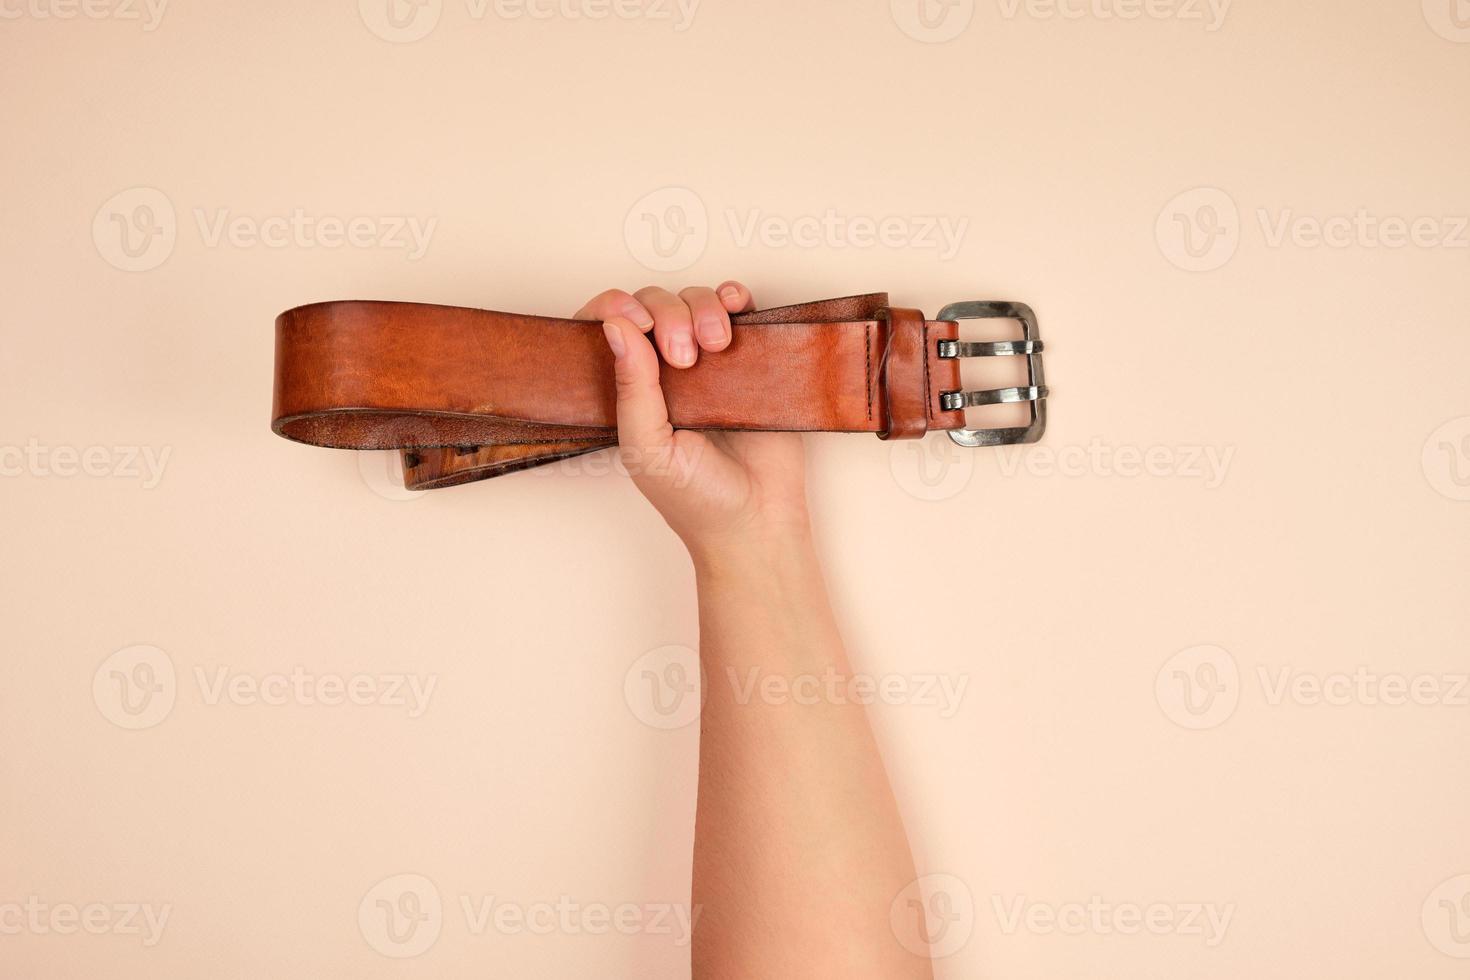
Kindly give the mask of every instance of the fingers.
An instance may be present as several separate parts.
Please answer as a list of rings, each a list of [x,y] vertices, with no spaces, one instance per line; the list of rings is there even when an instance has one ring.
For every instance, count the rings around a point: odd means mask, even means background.
[[[693,333],[700,347],[705,351],[716,352],[728,346],[731,338],[731,330],[729,314],[715,290],[705,287],[688,287],[680,292],[679,296],[689,309],[693,324]]]
[[[638,291],[635,295],[654,316],[654,332],[657,345],[665,360],[674,367],[682,368],[692,366],[697,358],[697,348],[694,340],[692,315],[684,301],[665,289],[650,286]]]
[[[670,445],[673,433],[659,381],[659,363],[652,346],[639,328],[627,318],[615,317],[604,322],[604,333],[615,360],[616,407],[619,444],[626,450],[635,450],[646,458],[654,458]]]
[[[654,326],[654,319],[649,310],[632,295],[622,290],[609,289],[593,298],[575,314],[574,319],[606,321],[616,317],[623,317],[645,332]]]
[[[749,289],[743,284],[737,281],[727,281],[719,286],[716,291],[725,310],[729,313],[737,313],[746,312],[754,309],[755,305],[753,297]]]
[[[716,288],[688,287],[676,295],[660,287],[648,286],[632,294],[616,289],[606,291],[593,298],[576,314],[576,318],[607,321],[617,318],[624,319],[646,334],[651,329],[658,349],[664,361],[675,368],[687,368],[695,363],[700,351],[717,352],[729,347],[732,337],[730,314],[754,309],[754,300],[748,288],[736,281],[727,281]]]

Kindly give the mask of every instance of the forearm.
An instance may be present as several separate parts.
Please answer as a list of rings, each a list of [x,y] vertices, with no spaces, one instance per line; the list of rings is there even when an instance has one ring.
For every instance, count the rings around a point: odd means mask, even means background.
[[[845,681],[851,673],[808,535],[785,533],[729,548],[694,551],[699,597],[702,660],[708,689],[703,713],[692,898],[701,909],[693,950],[695,980],[743,977],[929,978],[928,962],[903,951],[889,927],[889,908],[895,896],[915,877],[909,846],[864,707],[846,695]]]
[[[627,459],[669,461],[670,465],[634,468],[634,481],[691,550],[698,578],[703,672],[708,694],[703,712],[693,891],[699,912],[692,945],[696,980],[819,978],[921,980],[930,976],[928,961],[905,952],[890,927],[889,909],[915,875],[908,844],[864,708],[833,683],[850,673],[807,530],[802,439],[796,432],[708,432],[673,429],[660,383],[661,372],[694,364],[695,346],[716,355],[732,341],[730,314],[754,309],[753,299],[740,283],[726,282],[717,289],[606,291],[578,314],[601,319],[614,362],[619,446]],[[650,325],[662,359],[644,334]]]

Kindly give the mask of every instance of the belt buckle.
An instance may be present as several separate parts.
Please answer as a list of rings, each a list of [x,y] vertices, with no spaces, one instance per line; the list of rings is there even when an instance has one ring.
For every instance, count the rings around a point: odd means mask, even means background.
[[[964,428],[948,430],[949,437],[960,446],[975,447],[1034,443],[1040,439],[1046,428],[1046,400],[1049,390],[1045,384],[1041,356],[1044,346],[1040,339],[1035,312],[1025,303],[1003,301],[966,301],[947,305],[937,315],[939,321],[1000,318],[1017,319],[1022,325],[1023,339],[1019,341],[973,342],[942,340],[938,342],[938,357],[945,359],[998,356],[1026,356],[1029,382],[1026,386],[983,390],[960,390],[939,393],[943,410],[954,410],[986,405],[1027,402],[1030,408],[1030,421],[1026,426],[995,428]]]

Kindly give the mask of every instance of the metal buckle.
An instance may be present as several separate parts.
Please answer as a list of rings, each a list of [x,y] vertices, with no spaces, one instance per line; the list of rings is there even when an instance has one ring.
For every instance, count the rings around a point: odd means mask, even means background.
[[[1036,316],[1027,304],[1005,301],[970,301],[950,304],[938,312],[939,321],[975,319],[1006,318],[1019,320],[1023,329],[1023,340],[1017,341],[981,342],[938,341],[938,356],[945,359],[998,356],[1026,356],[1028,369],[1027,386],[984,390],[941,392],[940,399],[943,410],[955,410],[975,406],[1009,403],[1030,403],[1030,423],[1020,427],[978,429],[964,428],[948,431],[950,438],[960,446],[973,447],[1034,443],[1041,438],[1046,426],[1046,398],[1050,390],[1045,386],[1041,356],[1044,346],[1039,337]]]

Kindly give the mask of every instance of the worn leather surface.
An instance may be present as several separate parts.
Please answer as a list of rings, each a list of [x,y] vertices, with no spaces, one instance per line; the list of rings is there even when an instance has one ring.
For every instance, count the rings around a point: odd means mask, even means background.
[[[342,300],[293,308],[277,317],[273,430],[288,439],[329,448],[403,450],[406,486],[427,489],[479,480],[612,446],[617,442],[613,366],[600,323],[415,303]],[[918,310],[891,310],[885,293],[875,293],[733,315],[735,331],[726,351],[703,354],[689,369],[661,368],[661,380],[673,425],[693,429],[871,432],[886,438],[918,438],[928,430],[963,427],[963,412],[941,410],[939,393],[960,389],[958,361],[937,357],[937,341],[958,338],[952,321],[926,321]]]

